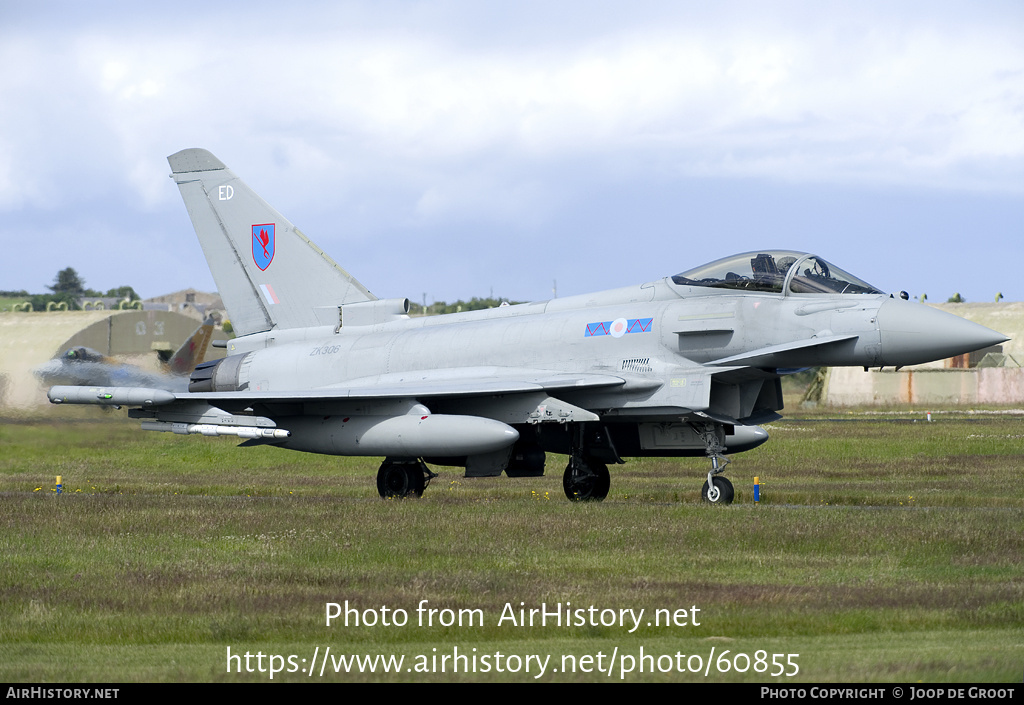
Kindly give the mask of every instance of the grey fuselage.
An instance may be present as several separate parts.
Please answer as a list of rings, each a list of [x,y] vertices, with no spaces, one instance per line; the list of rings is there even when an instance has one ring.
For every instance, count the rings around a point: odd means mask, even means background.
[[[803,368],[819,366],[897,367],[950,357],[1004,342],[1005,336],[956,316],[888,295],[817,256],[794,251],[760,250],[724,258],[648,284],[547,301],[432,317],[410,318],[408,299],[379,299],[207,150],[192,147],[169,156],[168,162],[238,338],[227,343],[228,357],[195,366],[186,394],[150,388],[56,386],[47,393],[52,403],[126,405],[145,430],[239,437],[246,446],[266,444],[307,452],[385,457],[376,479],[381,497],[419,496],[433,475],[425,462],[465,467],[467,476],[538,476],[544,473],[545,452],[569,455],[562,486],[571,501],[604,499],[610,486],[607,465],[631,456],[707,456],[712,462],[701,496],[711,502],[731,503],[734,490],[721,475],[728,453],[749,450],[768,440],[760,424],[778,419],[783,403],[781,376]]]
[[[365,325],[296,329],[258,333],[230,342],[228,358],[205,391],[271,394],[275,392],[396,386],[414,382],[455,384],[468,377],[515,375],[517,379],[527,370],[614,376],[625,381],[619,386],[562,390],[557,398],[594,413],[604,422],[648,422],[679,423],[699,411],[726,423],[742,425],[770,420],[782,406],[777,372],[821,365],[879,366],[909,364],[936,357],[935,347],[921,348],[918,331],[882,330],[879,321],[924,317],[926,328],[933,317],[956,328],[962,320],[917,304],[881,295],[748,293],[676,284],[667,279],[637,286],[541,302],[432,317],[393,316],[388,322]],[[496,406],[472,397],[419,398],[433,413],[469,413],[517,424]],[[263,411],[270,417],[365,411],[369,407],[336,400],[309,405],[266,405]],[[621,452],[664,455],[702,455],[704,446],[647,448],[631,436],[619,442]],[[756,370],[717,361],[768,350],[754,362],[765,369]],[[540,443],[548,451],[567,452],[556,438]],[[836,341],[775,351],[771,349],[814,340]],[[282,445],[302,450],[301,438]],[[624,331],[611,330],[616,321],[624,322]],[[733,442],[731,452],[746,449]]]

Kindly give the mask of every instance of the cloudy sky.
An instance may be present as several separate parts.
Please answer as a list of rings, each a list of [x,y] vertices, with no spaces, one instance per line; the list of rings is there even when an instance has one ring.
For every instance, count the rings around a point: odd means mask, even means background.
[[[887,291],[905,290],[938,302],[958,291],[970,301],[1024,300],[1024,2],[614,2],[588,1],[282,2],[67,3],[0,1],[0,289],[44,291],[59,269],[73,265],[92,289],[131,285],[145,297],[191,287],[215,289],[165,158],[186,146],[208,148],[378,296],[447,301],[491,294],[527,301],[561,296],[649,281],[737,252],[766,248],[810,250]]]

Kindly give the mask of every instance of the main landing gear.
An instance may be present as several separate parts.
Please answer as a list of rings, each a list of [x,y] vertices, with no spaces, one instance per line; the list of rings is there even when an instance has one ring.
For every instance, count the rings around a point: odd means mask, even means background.
[[[566,497],[572,501],[600,501],[606,498],[610,488],[610,474],[606,464],[592,458],[587,458],[575,452],[571,457],[563,476],[563,487]]]
[[[392,498],[397,499],[409,497],[420,497],[429,483],[437,474],[430,471],[424,462],[418,459],[398,459],[386,458],[380,467],[377,476],[377,486],[380,496],[385,499]]]
[[[581,423],[574,426],[569,462],[563,474],[563,489],[567,498],[572,501],[602,501],[607,497],[610,487],[610,476],[607,463],[622,463],[609,434],[602,425]]]
[[[563,475],[563,490],[568,499],[575,502],[602,501],[608,496],[610,485],[609,463],[622,463],[611,437],[604,425],[579,423],[572,426],[570,443],[555,452],[569,451],[569,460]],[[721,423],[709,421],[694,421],[689,424],[705,446],[705,452],[712,464],[702,489],[702,499],[710,504],[727,505],[734,501],[734,489],[732,483],[721,475],[730,461],[725,454],[724,429]],[[388,457],[384,460],[377,474],[377,488],[382,499],[420,497],[432,478],[437,477],[421,459]],[[543,472],[543,452],[537,448],[538,459],[534,458],[528,476],[540,476]],[[520,476],[519,469],[506,473],[512,476]]]

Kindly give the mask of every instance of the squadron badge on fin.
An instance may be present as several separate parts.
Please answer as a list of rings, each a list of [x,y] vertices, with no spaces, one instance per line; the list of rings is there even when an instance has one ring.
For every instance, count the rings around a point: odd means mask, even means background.
[[[265,271],[271,263],[274,257],[275,251],[275,224],[256,224],[252,225],[252,250],[254,262],[258,266],[260,270]]]

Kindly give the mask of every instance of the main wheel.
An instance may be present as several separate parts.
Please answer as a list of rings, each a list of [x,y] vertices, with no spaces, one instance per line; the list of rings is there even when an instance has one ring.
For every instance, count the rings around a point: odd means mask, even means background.
[[[599,461],[572,457],[563,475],[563,489],[568,499],[572,501],[600,501],[606,498],[610,488],[610,475],[606,465]]]
[[[425,478],[420,463],[416,461],[393,461],[385,460],[378,471],[377,480],[378,492],[382,498],[392,498],[421,497],[425,487]]]
[[[706,480],[702,488],[702,499],[708,503],[726,505],[733,503],[734,493],[734,489],[732,484],[726,477],[712,477],[713,487],[710,487]]]

